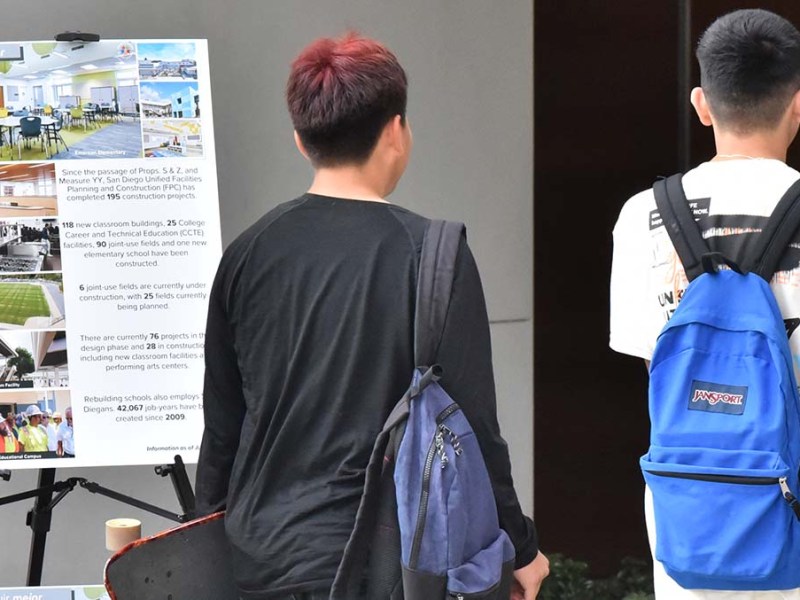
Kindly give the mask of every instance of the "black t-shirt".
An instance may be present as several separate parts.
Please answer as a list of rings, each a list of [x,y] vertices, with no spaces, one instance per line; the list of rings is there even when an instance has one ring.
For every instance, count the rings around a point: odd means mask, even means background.
[[[306,194],[271,211],[232,243],[223,255],[211,294],[206,337],[206,368],[204,398],[205,428],[197,473],[196,491],[199,511],[204,514],[227,506],[226,527],[231,544],[234,569],[244,599],[252,600],[330,586],[354,523],[372,445],[392,407],[407,389],[413,370],[413,324],[417,269],[427,219],[395,205]],[[534,524],[522,514],[513,488],[507,447],[499,432],[491,358],[490,333],[481,282],[472,254],[464,241],[459,251],[451,302],[437,361],[443,368],[442,386],[458,401],[475,431],[490,472],[502,526],[509,534],[517,551],[517,567],[529,563],[538,552]]]

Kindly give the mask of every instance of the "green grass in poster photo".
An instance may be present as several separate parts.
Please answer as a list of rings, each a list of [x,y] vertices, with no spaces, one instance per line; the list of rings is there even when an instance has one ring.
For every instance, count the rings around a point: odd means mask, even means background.
[[[47,302],[44,297],[41,286],[23,283],[14,283],[0,282],[0,322],[23,326],[29,317],[36,316],[49,317],[51,313]]]

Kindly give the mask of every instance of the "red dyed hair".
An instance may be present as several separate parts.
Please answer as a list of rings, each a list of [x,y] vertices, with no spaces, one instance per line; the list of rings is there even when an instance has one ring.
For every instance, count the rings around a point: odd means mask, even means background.
[[[313,42],[300,53],[292,64],[286,92],[288,106],[293,124],[314,166],[332,166],[351,163],[361,164],[368,159],[384,126],[396,115],[405,118],[407,95],[407,76],[393,53],[377,41],[351,33],[340,39],[321,38]]]

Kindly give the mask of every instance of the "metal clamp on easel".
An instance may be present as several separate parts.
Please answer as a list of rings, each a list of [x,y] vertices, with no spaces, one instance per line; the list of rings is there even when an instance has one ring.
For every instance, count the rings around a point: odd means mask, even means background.
[[[100,42],[100,34],[78,32],[64,32],[56,35],[55,40],[59,42]]]

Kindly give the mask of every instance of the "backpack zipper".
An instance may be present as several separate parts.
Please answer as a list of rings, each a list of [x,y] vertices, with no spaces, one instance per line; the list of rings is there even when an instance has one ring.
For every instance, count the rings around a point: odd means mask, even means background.
[[[781,491],[781,495],[793,511],[798,520],[800,520],[800,503],[789,487],[787,481],[787,477],[767,477],[724,475],[717,475],[693,473],[679,473],[664,471],[647,470],[648,473],[658,476],[683,479],[721,483],[726,483],[746,485],[779,485]]]
[[[452,432],[440,423],[459,408],[456,403],[452,403],[439,413],[436,418],[437,428],[429,448],[424,465],[422,485],[418,515],[409,561],[409,568],[415,569],[418,562],[422,538],[424,531],[427,514],[429,491],[434,459],[438,452],[441,459],[441,468],[445,468],[447,460],[444,450],[443,428],[452,434]]]
[[[666,471],[661,471],[647,470],[647,472],[658,476],[683,479],[721,483],[728,483],[748,485],[763,485],[780,484],[780,479],[776,477],[760,477],[727,475],[717,475],[694,473],[678,473]]]
[[[500,588],[502,581],[502,573],[501,578],[489,589],[476,592],[465,593],[463,592],[448,592],[447,598],[455,600],[468,600],[471,598],[488,598],[493,596]]]
[[[459,405],[456,403],[452,403],[442,410],[442,412],[437,415],[436,420],[437,425],[439,424],[447,418],[457,410],[459,409]]]

